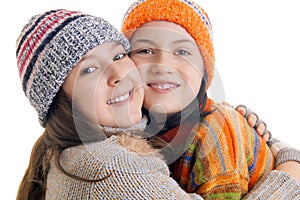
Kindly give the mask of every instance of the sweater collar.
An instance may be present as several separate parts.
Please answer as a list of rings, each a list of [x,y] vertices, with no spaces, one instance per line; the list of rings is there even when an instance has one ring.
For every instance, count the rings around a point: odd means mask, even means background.
[[[115,127],[103,126],[99,127],[105,132],[106,136],[110,137],[109,136],[118,134],[123,132],[138,131],[143,131],[145,129],[148,119],[146,116],[143,116],[141,120],[136,124],[133,125],[133,126],[125,128]]]

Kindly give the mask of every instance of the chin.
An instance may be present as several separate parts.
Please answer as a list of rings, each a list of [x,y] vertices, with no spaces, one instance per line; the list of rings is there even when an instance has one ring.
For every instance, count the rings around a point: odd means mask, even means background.
[[[123,128],[127,128],[132,126],[138,123],[140,121],[138,120],[130,120],[132,121],[128,121],[124,123],[118,124],[117,127]]]
[[[140,121],[142,117],[142,113],[140,112],[138,113],[136,113],[130,116],[131,122],[132,120],[132,125],[136,124]]]
[[[165,103],[160,103],[148,105],[145,104],[144,107],[149,111],[153,113],[164,114],[169,114],[178,112],[182,109],[181,108],[178,104],[173,105],[169,103],[163,104]]]

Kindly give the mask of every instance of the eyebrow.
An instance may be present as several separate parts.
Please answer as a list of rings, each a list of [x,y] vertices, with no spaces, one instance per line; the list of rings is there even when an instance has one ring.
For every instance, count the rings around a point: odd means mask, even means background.
[[[135,41],[130,45],[133,45],[137,43],[148,43],[154,45],[155,45],[155,42],[151,41],[153,40],[145,39],[139,39]]]
[[[174,41],[171,43],[173,44],[188,43],[194,46],[194,47],[198,47],[197,46],[195,43],[195,42],[192,41],[187,39],[182,39]],[[152,45],[156,45],[156,43],[154,41],[146,39],[139,39],[135,41],[131,44],[133,45],[137,43],[147,43]]]
[[[120,42],[113,42],[112,49],[114,49],[118,47],[119,46],[123,47],[124,48]],[[105,44],[104,42],[103,44]]]
[[[192,41],[187,39],[180,39],[182,40],[177,40],[171,43],[177,44],[178,43],[189,43],[193,45],[194,47],[198,47],[197,46],[195,43],[195,42]]]
[[[123,46],[122,46],[123,45],[117,42],[114,42],[110,48],[110,52],[111,51],[115,49],[119,48],[120,45],[122,49],[123,47],[124,51],[125,51],[125,50]],[[81,59],[81,61],[86,60],[88,56],[86,53]],[[91,55],[93,56],[89,55],[89,59],[92,58],[96,57],[97,58],[99,57],[96,55]],[[102,44],[106,44],[104,43],[99,45],[98,46],[104,45]],[[95,46],[92,50],[96,48]]]

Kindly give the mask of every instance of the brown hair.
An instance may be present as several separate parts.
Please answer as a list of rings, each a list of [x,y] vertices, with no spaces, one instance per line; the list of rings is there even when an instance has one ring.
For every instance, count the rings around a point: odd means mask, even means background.
[[[49,110],[47,122],[44,133],[39,138],[33,147],[30,158],[29,165],[20,184],[17,196],[17,200],[45,199],[47,178],[50,166],[50,161],[53,157],[56,165],[56,166],[60,171],[70,177],[80,181],[93,182],[100,181],[107,178],[109,175],[103,178],[90,180],[76,176],[64,170],[59,161],[60,156],[65,149],[85,143],[95,142],[103,139],[104,133],[99,128],[99,127],[92,124],[85,118],[80,113],[76,108],[72,108],[72,104],[68,99],[62,89],[59,90]],[[159,148],[164,147],[168,144],[159,138],[155,136],[148,139],[150,144],[155,148]]]
[[[47,176],[49,170],[51,157],[55,159],[57,167],[67,175],[75,179],[85,180],[68,173],[60,166],[59,161],[60,156],[63,150],[70,147],[79,145],[85,142],[90,142],[99,140],[99,130],[90,124],[80,116],[73,116],[72,105],[66,96],[62,89],[57,94],[57,95],[54,99],[49,111],[47,122],[44,133],[38,139],[33,147],[30,158],[29,165],[20,184],[17,196],[17,200],[45,199]],[[83,138],[78,134],[78,130],[82,130],[86,130]],[[99,180],[90,180],[94,182]]]

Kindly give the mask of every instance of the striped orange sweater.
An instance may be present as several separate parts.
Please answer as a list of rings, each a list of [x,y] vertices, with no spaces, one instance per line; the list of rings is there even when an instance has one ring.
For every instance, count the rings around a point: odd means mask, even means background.
[[[174,179],[188,192],[196,192],[206,199],[241,199],[258,181],[265,173],[274,168],[275,160],[265,141],[255,133],[254,129],[250,128],[247,123],[246,119],[232,108],[221,104],[214,104],[212,100],[209,100],[204,110],[213,112],[205,117],[202,121],[190,130],[194,132],[195,136],[184,155],[170,166],[171,172]],[[169,131],[160,137],[168,141],[172,139],[177,133],[178,127]]]

